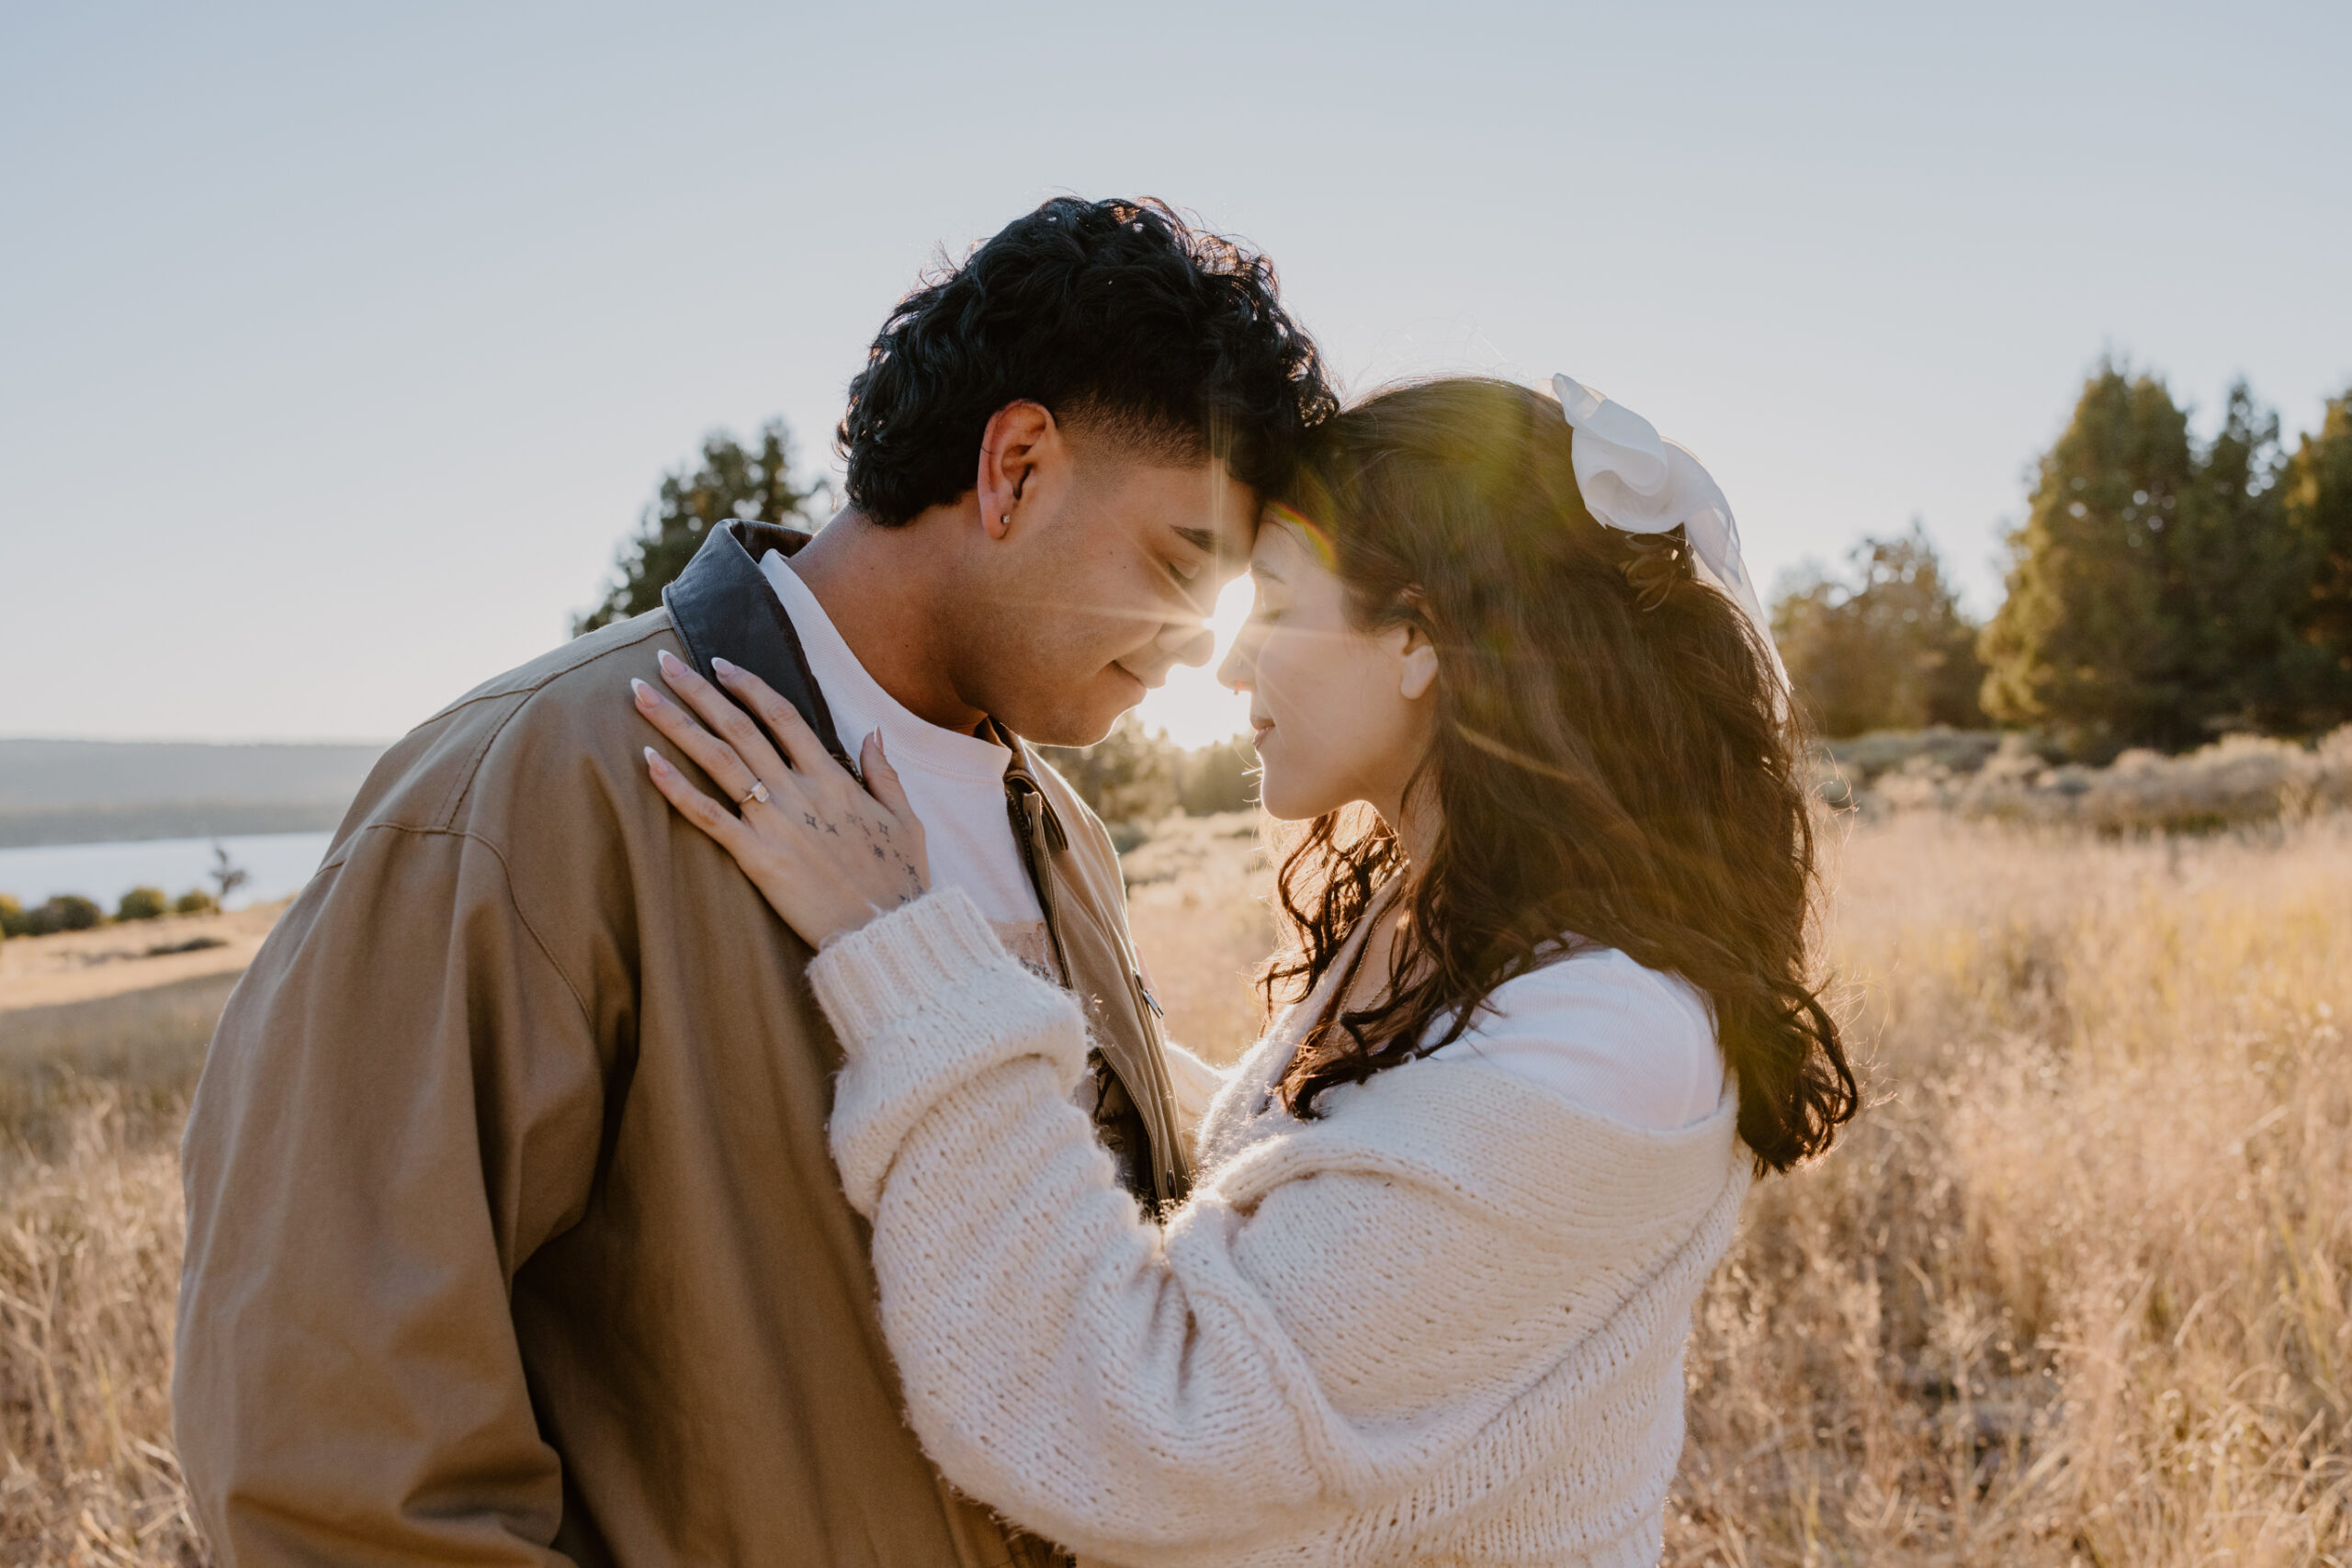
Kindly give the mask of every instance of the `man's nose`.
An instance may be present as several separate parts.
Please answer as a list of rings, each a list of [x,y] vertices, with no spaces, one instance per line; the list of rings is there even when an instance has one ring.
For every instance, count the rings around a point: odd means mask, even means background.
[[[1205,665],[1215,649],[1215,634],[1210,627],[1199,621],[1190,619],[1165,626],[1157,640],[1159,648],[1179,662],[1193,667]]]

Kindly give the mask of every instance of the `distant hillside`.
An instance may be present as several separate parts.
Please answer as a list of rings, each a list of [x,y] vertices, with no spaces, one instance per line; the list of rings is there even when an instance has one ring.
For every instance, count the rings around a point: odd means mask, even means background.
[[[0,739],[0,847],[320,829],[334,827],[384,748],[380,745],[208,744]]]

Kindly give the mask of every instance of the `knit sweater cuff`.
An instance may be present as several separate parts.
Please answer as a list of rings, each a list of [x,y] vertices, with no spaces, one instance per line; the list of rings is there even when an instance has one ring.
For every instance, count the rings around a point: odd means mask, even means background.
[[[993,930],[962,887],[945,886],[827,943],[809,968],[809,977],[836,1029],[845,1039],[862,1039],[883,1029],[899,1013],[920,1009],[930,993],[989,966],[1012,961]]]
[[[945,886],[827,945],[808,970],[813,987],[843,1045],[846,1059],[836,1091],[830,1137],[849,1198],[859,1210],[871,1214],[901,1142],[930,1110],[985,1071],[1024,1056],[1043,1057],[1053,1068],[1047,1092],[1064,1093],[1083,1070],[1087,1047],[1083,1021],[1069,994],[1034,976],[1010,956],[968,896],[958,887]]]

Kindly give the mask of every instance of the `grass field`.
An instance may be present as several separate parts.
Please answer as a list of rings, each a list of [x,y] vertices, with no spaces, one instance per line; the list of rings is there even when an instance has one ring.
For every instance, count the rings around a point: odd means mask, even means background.
[[[1668,1523],[1670,1563],[2352,1564],[2352,823],[2342,817],[2223,838],[2124,840],[1917,815],[1839,830],[1826,941],[1842,1012],[1869,1064],[1873,1105],[1825,1162],[1757,1190],[1739,1241],[1702,1303],[1690,1361],[1690,1439]],[[172,1139],[206,1030],[229,982],[209,977],[70,1006],[0,1013],[0,1562],[168,1562],[195,1556],[169,1454],[165,1382],[179,1216]],[[1242,818],[1177,823],[1131,856],[1135,931],[1182,1039],[1229,1058],[1255,1027],[1247,975],[1269,941],[1263,861]]]

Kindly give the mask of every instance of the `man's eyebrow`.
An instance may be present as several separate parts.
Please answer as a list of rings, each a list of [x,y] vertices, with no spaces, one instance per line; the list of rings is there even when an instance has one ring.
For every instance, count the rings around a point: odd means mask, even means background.
[[[1180,526],[1173,530],[1178,537],[1206,554],[1216,555],[1222,547],[1219,537],[1213,530]]]

